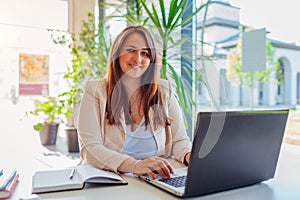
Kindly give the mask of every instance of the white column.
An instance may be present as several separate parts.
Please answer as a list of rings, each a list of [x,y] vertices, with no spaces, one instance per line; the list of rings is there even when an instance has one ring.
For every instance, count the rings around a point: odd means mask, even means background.
[[[75,37],[78,38],[79,36],[80,31],[82,23],[82,21],[87,19],[88,15],[88,13],[93,13],[94,15],[95,5],[95,0],[67,0],[68,2],[68,29],[71,33],[75,34]]]
[[[276,91],[277,83],[274,71],[273,73],[270,74],[269,85],[268,83],[269,89],[268,95],[269,97],[269,105],[271,106],[276,105],[276,94],[277,96]]]

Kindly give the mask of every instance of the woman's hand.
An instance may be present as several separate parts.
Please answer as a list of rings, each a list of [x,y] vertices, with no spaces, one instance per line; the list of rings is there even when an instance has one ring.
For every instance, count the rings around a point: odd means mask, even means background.
[[[190,152],[186,153],[186,154],[184,158],[184,163],[187,165],[189,165],[190,161],[191,152]]]
[[[169,162],[165,159],[158,157],[152,157],[150,158],[149,158],[139,161],[135,165],[133,170],[133,174],[138,175],[148,174],[152,179],[155,179],[156,177],[155,172],[157,172],[163,179],[170,178],[170,175],[174,173],[173,169]]]

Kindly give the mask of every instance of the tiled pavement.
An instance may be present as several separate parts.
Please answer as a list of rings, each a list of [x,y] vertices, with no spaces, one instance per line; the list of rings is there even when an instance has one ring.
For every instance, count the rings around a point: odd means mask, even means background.
[[[284,142],[291,144],[300,146],[300,110],[295,110],[297,111],[290,111],[287,123],[285,135],[284,140]]]

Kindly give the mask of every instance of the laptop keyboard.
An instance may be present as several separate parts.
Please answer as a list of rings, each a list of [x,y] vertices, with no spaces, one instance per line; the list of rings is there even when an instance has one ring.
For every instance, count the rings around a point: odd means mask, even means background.
[[[159,180],[165,183],[173,186],[176,187],[176,188],[185,186],[186,178],[186,176],[180,176],[176,177],[167,179],[161,179]]]

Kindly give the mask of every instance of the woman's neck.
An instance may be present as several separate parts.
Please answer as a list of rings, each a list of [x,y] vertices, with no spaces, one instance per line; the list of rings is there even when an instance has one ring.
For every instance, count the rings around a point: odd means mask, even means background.
[[[131,129],[134,130],[136,125],[140,124],[141,121],[144,115],[144,114],[143,110],[141,106],[143,103],[142,104],[141,87],[141,79],[137,79],[129,78],[130,77],[122,79],[122,81],[129,99],[128,105],[129,107],[129,115],[133,122]]]
[[[135,93],[137,92],[138,93],[137,91],[139,91],[141,85],[141,81],[140,79],[126,78],[124,79],[123,80],[123,84],[127,93],[129,98]]]

